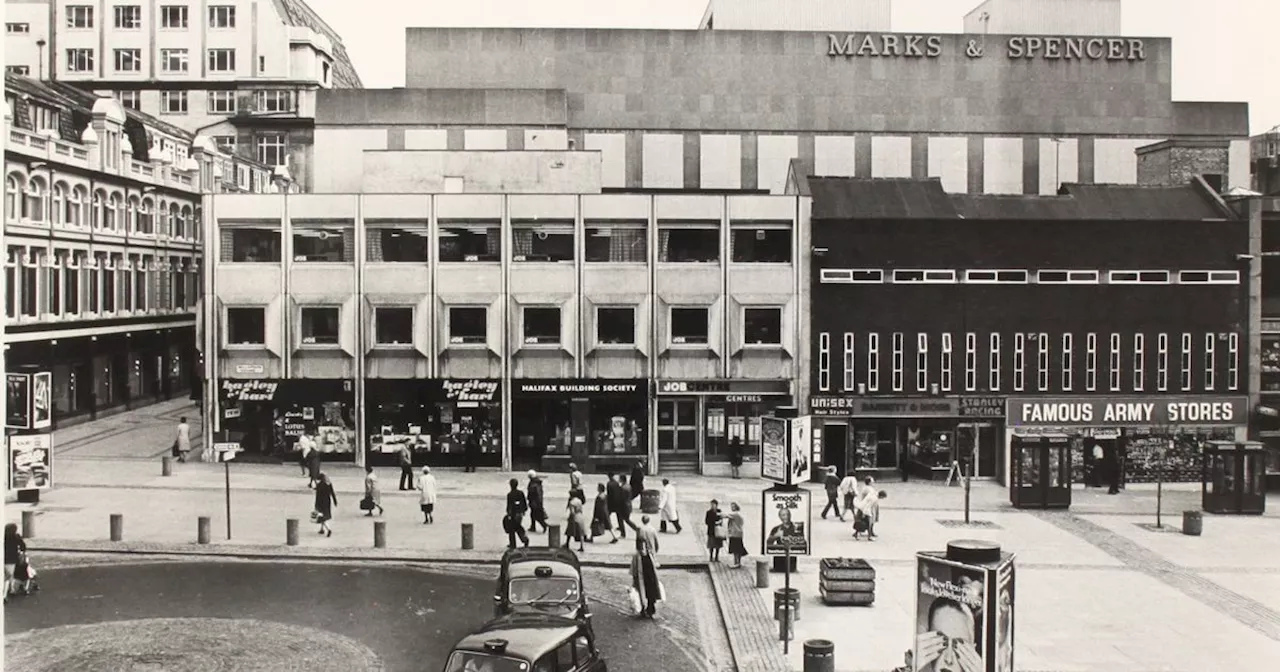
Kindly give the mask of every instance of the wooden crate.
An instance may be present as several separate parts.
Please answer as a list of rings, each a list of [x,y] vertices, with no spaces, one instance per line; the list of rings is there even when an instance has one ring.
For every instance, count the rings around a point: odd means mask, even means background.
[[[874,592],[834,592],[819,588],[822,600],[825,604],[833,606],[869,606],[873,605],[875,598]]]
[[[874,581],[876,576],[874,568],[863,559],[835,558],[823,558],[820,563],[820,578],[826,580],[849,581]]]
[[[820,589],[831,592],[875,592],[875,580],[851,580],[829,579],[825,577],[820,577]]]

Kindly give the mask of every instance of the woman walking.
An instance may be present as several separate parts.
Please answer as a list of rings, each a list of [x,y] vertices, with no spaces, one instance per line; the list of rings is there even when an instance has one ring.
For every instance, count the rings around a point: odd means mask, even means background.
[[[321,473],[321,454],[316,445],[314,440],[308,435],[304,435],[299,439],[300,444],[304,438],[309,449],[307,454],[308,466],[309,487],[315,487],[320,479]]]
[[[319,473],[315,489],[315,520],[320,526],[319,533],[331,537],[332,531],[327,522],[332,519],[332,507],[337,505],[336,494],[332,484],[327,474]]]
[[[571,498],[567,506],[568,514],[566,529],[566,539],[563,547],[569,549],[571,542],[576,540],[578,544],[578,552],[586,550],[583,545],[586,535],[584,530],[585,526],[584,503],[579,498]]]
[[[726,525],[729,541],[729,550],[734,559],[733,568],[740,568],[742,564],[742,558],[748,554],[744,544],[744,520],[739,505],[733,501],[730,505],[730,512],[725,515]]]
[[[17,591],[20,595],[25,593],[26,579],[19,581],[16,576],[17,567],[25,561],[26,543],[18,532],[18,527],[16,523],[9,523],[5,525],[4,544],[4,603],[7,604],[10,593],[14,592],[15,584],[20,583],[25,585]]]
[[[385,511],[381,505],[381,494],[377,476],[372,466],[366,466],[366,476],[364,482],[364,501],[362,504],[362,508],[368,507],[366,517],[372,517],[374,508],[378,510],[378,515],[382,515]]]
[[[597,496],[594,501],[593,516],[591,524],[591,536],[593,541],[595,536],[601,536],[607,531],[613,540],[609,543],[618,543],[618,538],[612,528],[609,516],[609,510],[606,485],[599,482]]]
[[[434,475],[432,474],[429,466],[424,466],[417,487],[419,492],[420,508],[424,517],[423,524],[430,524],[434,522],[434,508],[437,497],[437,484]]]
[[[709,553],[709,561],[716,562],[719,558],[719,552],[723,545],[723,539],[719,533],[719,527],[722,517],[721,513],[718,507],[718,501],[714,499],[710,501],[710,505],[704,516],[704,522],[706,526],[707,546]]]

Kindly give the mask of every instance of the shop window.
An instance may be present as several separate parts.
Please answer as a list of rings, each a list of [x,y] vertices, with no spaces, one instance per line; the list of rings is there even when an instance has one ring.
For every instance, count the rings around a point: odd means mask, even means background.
[[[1096,391],[1097,385],[1097,350],[1098,346],[1096,333],[1089,333],[1086,337],[1085,386],[1086,391]]]
[[[588,225],[586,229],[585,252],[585,261],[592,263],[646,263],[648,258],[646,225],[641,224],[614,224],[595,226]]]
[[[997,333],[991,333],[989,340],[989,391],[1000,391],[1001,377],[1001,336]]]
[[[427,263],[429,253],[429,242],[428,227],[424,224],[415,225],[403,224],[392,226],[381,223],[375,225],[371,224],[366,230],[366,254],[368,262],[417,263]]]
[[[878,391],[879,387],[879,333],[869,333],[868,337],[867,360],[867,391],[872,392]]]
[[[819,391],[825,392],[830,390],[830,351],[831,347],[830,340],[830,335],[827,331],[819,333],[818,354],[818,385]]]
[[[854,334],[850,332],[845,332],[843,338],[843,389],[847,391],[855,389],[855,359],[856,351]]]
[[[1036,282],[1040,284],[1095,284],[1099,282],[1100,273],[1095,270],[1041,270],[1037,272]]]
[[[1160,333],[1157,339],[1157,391],[1163,392],[1168,390],[1169,370],[1169,338],[1167,333]]]
[[[512,221],[512,262],[573,262],[575,257],[575,243],[572,223],[548,224],[533,224],[526,222]]]
[[[1061,386],[1063,391],[1067,392],[1072,390],[1073,376],[1073,335],[1069,333],[1064,333],[1062,337],[1061,366]]]
[[[682,263],[712,263],[720,261],[720,232],[718,227],[665,226],[659,225],[659,251],[658,258],[659,262]]]
[[[277,263],[281,262],[281,235],[279,229],[273,229],[242,227],[224,227],[222,229],[222,240],[220,260],[224,262]]]
[[[955,270],[898,269],[893,271],[893,283],[951,284],[957,282],[957,275]]]
[[[916,362],[916,383],[917,391],[923,392],[928,390],[928,335],[924,333],[919,333],[917,337]]]
[[[375,333],[375,344],[380,345],[389,345],[393,346],[406,345],[411,345],[413,341],[414,309],[410,307],[377,307],[375,311],[374,319]]]
[[[1051,355],[1049,341],[1049,337],[1047,333],[1040,333],[1037,337],[1037,386],[1039,391],[1046,391],[1049,389],[1050,377],[1050,359]]]
[[[1193,341],[1192,334],[1188,333],[1183,333],[1181,337],[1180,364],[1180,369],[1181,373],[1180,380],[1182,391],[1191,391],[1193,384]]]
[[[353,261],[354,231],[352,225],[328,225],[310,222],[295,222],[293,226],[293,261],[299,262],[341,263]]]
[[[884,280],[884,271],[879,269],[820,269],[820,282],[826,284],[881,284]]]
[[[904,388],[904,369],[905,365],[904,356],[905,340],[902,332],[896,332],[892,334],[892,375],[891,379],[893,392],[901,392]]]
[[[1133,390],[1139,392],[1144,391],[1145,373],[1145,335],[1140,333],[1135,333],[1133,341]]]
[[[1121,338],[1119,333],[1111,333],[1109,341],[1109,359],[1108,363],[1109,381],[1109,390],[1118,392],[1121,388]]]
[[[1026,284],[1029,280],[1029,273],[1024,270],[966,270],[964,281],[971,284]]]
[[[501,228],[497,223],[466,226],[458,226],[441,222],[439,233],[439,258],[441,262],[495,262],[500,260],[501,248]]]
[[[953,349],[952,334],[944,332],[941,336],[940,382],[941,391],[948,392],[952,391],[953,373]]]
[[[733,225],[731,229],[731,260],[736,263],[790,263],[792,255],[792,232],[790,227],[756,227]]]
[[[1216,334],[1212,333],[1205,334],[1204,345],[1204,389],[1207,391],[1213,391],[1215,387],[1216,359]]]
[[[1026,341],[1025,334],[1017,333],[1014,337],[1014,354],[1013,387],[1014,391],[1023,391],[1025,384],[1026,346]]]
[[[1227,384],[1229,390],[1234,391],[1238,389],[1239,379],[1239,333],[1230,333],[1228,336],[1228,379]]]
[[[596,336],[597,344],[610,345],[633,345],[635,341],[635,307],[597,307],[596,316]]]
[[[553,345],[561,343],[561,309],[557,307],[524,307],[522,311],[522,328],[523,340],[524,344],[541,345]]]
[[[670,311],[670,338],[672,344],[707,344],[709,339],[709,316],[707,307],[673,307]]]
[[[782,328],[782,308],[770,307],[766,308],[752,307],[746,307],[743,314],[743,326],[744,344],[749,345],[776,346],[781,344]]]
[[[227,308],[227,346],[259,346],[265,344],[265,309],[260,307]]]
[[[965,336],[965,391],[972,392],[977,390],[977,335],[973,332],[967,332]]]
[[[303,307],[301,311],[301,327],[302,345],[337,345],[339,341],[340,315],[340,309],[336,307]]]
[[[449,311],[449,338],[451,344],[484,344],[487,339],[487,307],[470,307],[450,306]]]

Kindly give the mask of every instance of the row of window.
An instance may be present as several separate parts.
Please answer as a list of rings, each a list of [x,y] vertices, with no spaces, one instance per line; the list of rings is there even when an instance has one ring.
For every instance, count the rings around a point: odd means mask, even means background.
[[[236,50],[232,48],[208,48],[206,52],[206,65],[208,74],[232,74],[236,72],[237,58]],[[140,73],[143,69],[143,54],[141,48],[117,48],[112,50],[112,59],[113,71],[117,73]],[[189,72],[190,65],[189,48],[166,48],[160,50],[159,60],[162,73],[181,74]],[[96,68],[95,50],[91,48],[78,48],[66,48],[66,67],[69,72],[93,72]],[[264,71],[266,67],[265,56],[259,56],[258,71]]]
[[[1001,391],[1006,382],[1013,391],[1070,392],[1080,386],[1090,392],[1099,390],[1144,392],[1149,384],[1157,391],[1201,389],[1208,392],[1219,388],[1218,371],[1225,367],[1224,389],[1233,391],[1239,388],[1240,347],[1238,333],[1177,334],[1176,369],[1170,370],[1171,334],[1154,334],[1150,344],[1148,334],[1079,334],[1064,333],[1054,339],[1047,333],[1012,335],[1011,361],[1000,333],[987,334],[985,352],[980,353],[978,333],[965,333],[959,349],[951,333],[916,335],[914,353],[906,351],[907,334],[896,332],[889,335],[890,379],[884,391],[901,392]],[[859,347],[852,332],[843,333],[842,352],[833,351],[832,333],[820,332],[817,343],[817,385],[820,392],[838,391],[881,392],[881,333],[867,333],[861,346],[862,378],[858,374]],[[962,355],[962,381],[954,381],[956,353]],[[908,384],[907,358],[914,357],[914,385]],[[840,380],[833,380],[833,358],[841,356]],[[980,359],[985,359],[985,380],[980,380]],[[1011,380],[1006,380],[1003,367],[1011,363]],[[930,345],[937,338],[938,352],[931,353]],[[1107,358],[1104,369],[1099,366],[1100,353]]]
[[[636,306],[597,306],[595,315],[596,343],[603,346],[635,346],[636,338]],[[555,306],[524,306],[521,311],[520,331],[524,343],[530,345],[559,345],[562,341],[562,308]],[[384,307],[375,307],[373,325],[375,344],[382,346],[407,346],[412,344],[416,310],[412,307]],[[746,346],[778,347],[782,340],[782,307],[745,307],[742,312],[742,332]],[[673,345],[706,345],[709,338],[709,309],[704,306],[670,307],[668,340]],[[488,308],[484,306],[449,306],[448,311],[448,337],[451,345],[485,344],[488,331]],[[230,346],[258,347],[265,343],[265,307],[228,307],[227,312],[226,344]],[[340,306],[309,306],[301,309],[300,336],[303,345],[336,345],[339,337]]]
[[[96,230],[149,235],[159,233],[172,238],[199,239],[198,217],[191,206],[161,201],[158,208],[151,197],[123,196],[119,193],[96,189],[91,199],[87,187],[79,184],[73,187],[62,181],[56,181],[50,191],[43,176],[34,175],[24,182],[20,176],[12,174],[6,178],[5,197],[5,221],[15,223],[50,224],[77,227],[91,227]]]
[[[439,262],[495,262],[502,258],[502,226],[497,222],[452,222],[442,219],[436,239]],[[574,225],[567,221],[561,224],[532,223],[512,221],[511,260],[515,262],[573,262],[577,256]],[[647,263],[649,256],[647,225],[588,221],[585,228],[584,257],[586,262]],[[429,258],[429,227],[424,223],[389,225],[371,223],[365,230],[367,262],[427,262]],[[355,230],[352,226],[312,224],[296,220],[292,226],[294,262],[352,262],[355,256]],[[669,263],[719,263],[721,255],[721,231],[717,228],[658,224],[658,261]],[[782,225],[765,228],[733,225],[730,230],[730,259],[736,263],[790,263],[792,256],[791,227]],[[279,262],[281,258],[281,230],[223,224],[221,262]]]
[[[140,30],[143,26],[143,5],[115,5],[113,8],[114,28],[125,30]],[[160,25],[162,29],[180,30],[189,28],[189,7],[185,5],[161,5],[159,9]],[[95,5],[68,5],[65,9],[66,22],[65,27],[69,29],[91,29],[95,27]],[[212,29],[234,29],[236,25],[236,7],[232,5],[209,5],[207,13],[207,26]]]
[[[969,284],[1099,284],[1104,281],[1109,284],[1169,284],[1175,281],[1181,284],[1240,284],[1240,272],[1236,270],[1201,270],[1173,272],[1166,270],[1115,270],[1103,272],[1098,270],[1071,270],[971,269],[960,271],[953,269],[897,269],[890,271],[882,269],[827,269],[820,271],[820,282],[827,284],[879,284],[888,282],[898,284],[953,284],[961,282]]]
[[[100,316],[151,310],[194,309],[199,292],[198,270],[190,258],[181,257],[159,258],[151,255],[59,250],[50,255],[45,249],[24,250],[20,247],[9,247],[5,270],[6,317],[77,317]]]
[[[253,91],[252,103],[253,111],[265,113],[291,112],[295,110],[296,99],[295,92],[290,90],[263,89]],[[234,114],[240,111],[241,102],[237,91],[214,90],[207,93],[207,114]],[[167,114],[186,114],[189,110],[189,91],[161,91],[161,108]],[[138,90],[121,90],[113,93],[123,107],[137,110],[142,110],[142,92]],[[166,49],[161,52],[183,52],[182,60],[185,73],[185,49]]]

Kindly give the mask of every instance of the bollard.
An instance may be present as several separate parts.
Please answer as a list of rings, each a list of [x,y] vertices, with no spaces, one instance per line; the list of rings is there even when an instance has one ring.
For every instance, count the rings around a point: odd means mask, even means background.
[[[114,542],[122,541],[123,536],[123,514],[110,514],[110,540]]]
[[[167,477],[172,476],[172,458],[168,456],[164,456],[162,459],[162,476]]]
[[[295,518],[288,518],[286,521],[286,542],[287,546],[297,546],[299,538],[299,519]]]
[[[1182,531],[1183,535],[1196,536],[1201,536],[1203,527],[1203,517],[1201,511],[1193,510],[1188,510],[1183,512]]]
[[[832,641],[823,639],[813,639],[804,641],[803,648],[803,672],[835,672],[834,645]]]
[[[472,550],[474,547],[474,525],[471,523],[461,523],[461,544],[462,550]]]
[[[547,544],[548,548],[556,548],[560,546],[561,542],[561,530],[560,525],[556,524],[547,525]]]
[[[782,588],[774,590],[774,600],[775,620],[781,620],[785,611],[790,611],[793,620],[800,620],[800,590],[793,588]]]
[[[766,559],[756,559],[756,589],[768,589],[770,584],[770,561]]]
[[[374,547],[380,549],[386,547],[386,525],[385,521],[374,521],[374,525],[373,529],[374,535]]]
[[[199,544],[210,544],[210,517],[204,516],[200,516],[198,519],[197,542]]]
[[[31,539],[35,537],[35,511],[22,511],[21,522],[21,534],[24,539]]]

